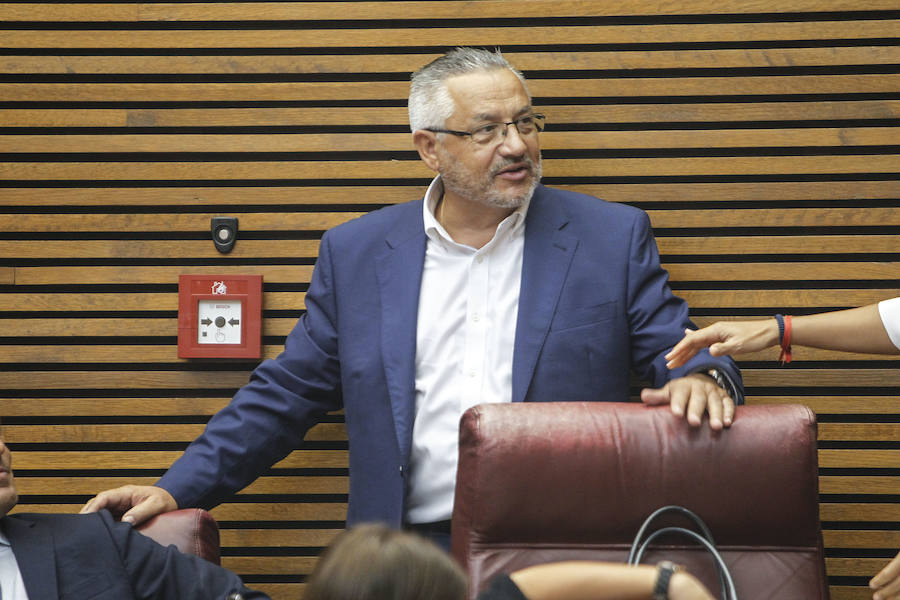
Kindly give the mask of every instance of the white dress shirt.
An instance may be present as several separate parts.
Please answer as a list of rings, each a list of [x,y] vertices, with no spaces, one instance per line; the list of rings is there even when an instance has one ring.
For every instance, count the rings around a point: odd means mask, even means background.
[[[465,410],[477,404],[493,402],[510,402],[512,395],[512,366],[521,274],[527,202],[501,222],[489,243],[478,249],[456,243],[435,218],[434,211],[443,194],[443,184],[437,176],[426,193],[423,214],[427,243],[418,309],[415,379],[416,416],[414,421],[406,520],[411,523],[425,523],[451,519],[457,466],[459,420]]]
[[[28,600],[28,596],[26,592],[19,567],[9,542],[5,535],[0,530],[0,597],[3,600]]]
[[[878,304],[879,312],[884,326],[892,343],[898,348],[900,348],[900,297],[895,298],[882,301]]]

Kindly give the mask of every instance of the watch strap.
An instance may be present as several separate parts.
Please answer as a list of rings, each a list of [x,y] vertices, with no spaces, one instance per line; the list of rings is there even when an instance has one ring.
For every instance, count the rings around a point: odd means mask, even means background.
[[[669,600],[668,591],[671,578],[681,568],[668,560],[664,560],[657,564],[657,578],[654,587],[652,596],[653,600]]]

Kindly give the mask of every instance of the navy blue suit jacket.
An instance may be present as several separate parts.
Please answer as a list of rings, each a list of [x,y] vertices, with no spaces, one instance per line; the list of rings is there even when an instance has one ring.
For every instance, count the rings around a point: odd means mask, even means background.
[[[166,548],[132,529],[131,525],[115,522],[107,511],[82,515],[42,514],[18,514],[5,517],[0,521],[17,561],[28,596],[33,600],[54,600],[70,598],[89,598],[93,600],[224,600],[234,592],[241,593],[246,600],[268,599],[264,593],[249,591],[235,574],[195,556],[183,554],[172,546]]]
[[[204,433],[157,483],[174,495],[179,506],[213,507],[291,451],[325,412],[344,408],[350,449],[350,486],[348,523],[375,520],[400,525],[414,418],[414,370],[418,300],[426,245],[421,200],[381,209],[328,231],[322,239],[318,261],[305,299],[307,311],[287,339],[283,354],[260,365],[230,404],[212,419]],[[521,284],[512,373],[512,401],[628,401],[631,371],[656,386],[699,369],[714,367],[727,373],[740,389],[741,375],[730,358],[714,358],[704,351],[679,370],[667,371],[663,357],[690,325],[686,303],[671,294],[645,212],[584,195],[538,186],[527,213]]]

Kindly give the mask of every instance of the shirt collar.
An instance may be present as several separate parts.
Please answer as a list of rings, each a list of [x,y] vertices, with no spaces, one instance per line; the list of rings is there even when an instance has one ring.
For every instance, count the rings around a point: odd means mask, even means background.
[[[6,536],[2,530],[2,528],[0,528],[0,546],[11,546],[11,544]]]
[[[444,193],[444,186],[439,174],[433,179],[426,192],[423,204],[423,221],[426,235],[433,241],[443,241],[455,244],[450,236],[436,218],[434,212]],[[519,234],[524,227],[525,221],[531,198],[529,198],[498,225],[498,232],[504,229],[508,229],[512,235]]]

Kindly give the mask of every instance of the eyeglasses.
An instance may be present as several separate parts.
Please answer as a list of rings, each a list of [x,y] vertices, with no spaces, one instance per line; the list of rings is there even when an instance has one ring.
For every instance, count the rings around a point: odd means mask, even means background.
[[[433,128],[428,128],[424,130],[436,133],[444,133],[462,137],[469,135],[474,143],[485,145],[496,142],[501,139],[506,139],[509,125],[514,125],[520,136],[527,137],[535,135],[544,130],[545,115],[537,113],[532,113],[521,117],[511,122],[497,122],[487,123],[469,131],[463,131]]]

